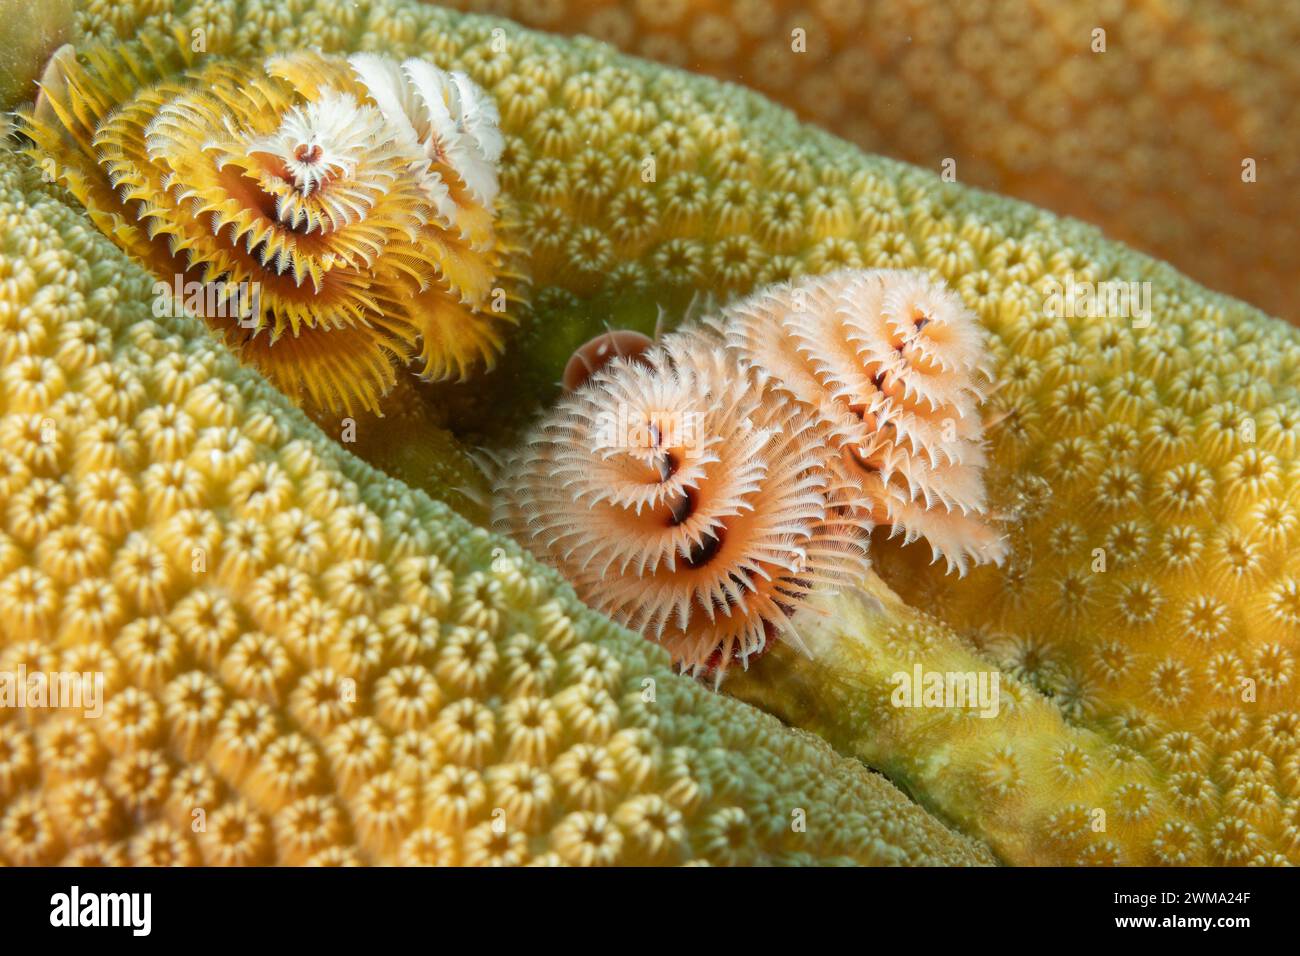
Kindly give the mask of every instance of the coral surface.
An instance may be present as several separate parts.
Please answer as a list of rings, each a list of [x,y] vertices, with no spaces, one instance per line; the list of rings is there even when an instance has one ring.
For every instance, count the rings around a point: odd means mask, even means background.
[[[283,397],[210,338],[197,319],[151,316],[151,277],[100,237],[81,212],[55,198],[26,161],[0,156],[0,344],[5,369],[0,414],[0,672],[103,674],[102,716],[83,717],[84,708],[0,708],[0,861],[9,864],[346,864],[989,863],[988,849],[945,828],[876,774],[747,706],[670,673],[666,654],[580,605],[567,586],[512,545],[466,523],[444,506],[370,469],[329,441]]]
[[[959,181],[1001,192],[1099,224],[1110,234],[1173,263],[1201,281],[1298,323],[1295,276],[1300,267],[1300,209],[1293,186],[1300,147],[1300,76],[1294,56],[1300,25],[1294,6],[1258,0],[1107,0],[1093,3],[995,0],[432,0],[458,9],[498,13],[542,30],[593,35],[627,52],[735,82],[745,83],[864,148],[939,171],[947,168]]]

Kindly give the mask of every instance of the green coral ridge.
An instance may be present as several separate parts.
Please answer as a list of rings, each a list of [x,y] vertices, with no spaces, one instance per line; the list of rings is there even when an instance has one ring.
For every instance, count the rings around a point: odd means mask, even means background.
[[[1103,240],[1095,229],[859,152],[741,89],[624,58],[595,42],[543,37],[504,23],[402,2],[211,2],[85,4],[79,19],[85,37],[142,36],[161,46],[201,31],[209,53],[250,58],[281,47],[370,48],[465,70],[499,101],[507,142],[501,182],[517,208],[534,294],[499,368],[484,380],[424,390],[467,444],[508,445],[551,396],[570,351],[608,324],[650,330],[660,304],[678,317],[698,291],[724,298],[792,275],[852,266],[931,269],[952,285],[990,330],[997,388],[989,404],[992,485],[1011,539],[1011,560],[958,580],[927,564],[929,551],[875,541],[872,554],[882,579],[831,603],[838,616],[810,628],[820,655],[810,662],[776,651],[729,687],[905,784],[920,802],[1012,863],[1300,863],[1300,733],[1294,660],[1300,620],[1300,519],[1292,502],[1299,474],[1298,333],[1242,304],[1202,289],[1164,265]],[[224,356],[212,356],[213,372],[275,409],[276,439],[251,438],[266,456],[296,439],[311,446],[313,469],[354,483],[373,515],[419,514],[416,553],[434,553],[461,580],[489,578],[494,546],[585,634],[561,639],[561,654],[606,651],[617,661],[617,726],[651,731],[661,769],[636,794],[670,799],[669,752],[702,754],[690,775],[709,800],[704,817],[691,814],[680,857],[729,861],[850,856],[932,862],[988,859],[868,773],[765,717],[661,673],[666,660],[652,647],[579,609],[565,588],[506,544],[351,461]],[[553,787],[561,806],[528,832],[527,853],[579,862],[627,862],[595,850],[612,819],[619,851],[644,844],[641,816],[572,783]],[[101,259],[104,242],[9,163],[10,270],[29,272],[70,245],[81,259]],[[926,671],[1000,671],[999,715],[892,706],[891,677],[920,663]],[[124,307],[116,313],[123,360],[145,369],[168,360],[143,307],[148,284],[95,272],[97,286],[45,294],[59,322],[106,298],[136,305],[143,322],[130,329]],[[393,847],[437,845],[430,828],[480,849],[485,818],[448,822],[423,802],[399,840],[371,821],[339,839],[364,859],[404,858]],[[1052,287],[1064,283],[1150,282],[1150,324],[1119,316],[1059,315],[1044,307]],[[489,639],[504,661],[513,633],[549,633],[534,608],[548,603],[503,581],[510,623]],[[54,792],[34,756],[11,775],[5,813],[39,814]],[[35,570],[11,501],[2,597],[27,596]],[[224,788],[264,824],[284,812],[242,771],[222,769]],[[467,700],[507,722],[489,690],[447,678],[439,699]],[[4,317],[9,340],[53,350],[54,326],[18,339],[25,300],[13,298]],[[817,796],[805,836],[790,831],[790,796]],[[30,447],[16,418],[0,447],[11,457]],[[659,704],[638,705],[639,677],[658,674]],[[341,776],[336,799],[361,820],[358,792]],[[574,761],[546,766],[547,781],[568,780]],[[168,754],[176,775],[204,759]],[[8,279],[19,297],[37,295],[33,281]],[[269,698],[283,734],[293,714]],[[21,227],[39,209],[54,225]]]

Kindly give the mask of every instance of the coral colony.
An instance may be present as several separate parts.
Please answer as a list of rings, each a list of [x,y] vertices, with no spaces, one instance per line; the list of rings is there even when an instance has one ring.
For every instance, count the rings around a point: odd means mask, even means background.
[[[24,713],[0,707],[0,864],[416,865],[919,864],[1300,864],[1296,642],[1300,621],[1300,338],[1295,330],[1070,221],[858,150],[734,86],[413,0],[193,1],[79,2],[77,46],[21,66],[45,81],[0,149],[0,685]],[[458,490],[479,447],[495,458],[492,532]],[[697,294],[718,303],[652,337],[629,327]],[[300,412],[370,415],[365,449],[324,431]],[[440,445],[410,425],[416,405],[446,425]],[[386,453],[421,465],[390,470]]]

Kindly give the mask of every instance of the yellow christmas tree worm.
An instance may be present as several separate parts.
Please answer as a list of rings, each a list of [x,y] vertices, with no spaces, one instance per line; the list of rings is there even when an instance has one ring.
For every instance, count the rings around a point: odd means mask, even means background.
[[[1026,733],[1008,733],[1004,718],[966,720],[902,709],[887,752],[859,747],[850,716],[814,724],[838,743],[895,770],[923,799],[994,842],[1015,862],[1019,848],[1004,818],[1022,819],[1044,837],[1035,859],[1232,863],[1298,861],[1296,691],[1297,519],[1293,502],[1300,412],[1296,392],[1300,344],[1294,331],[1071,222],[858,152],[743,91],[624,59],[599,45],[543,38],[509,26],[400,2],[286,4],[212,1],[159,12],[150,5],[120,6],[146,34],[175,26],[202,31],[212,52],[257,58],[276,45],[313,44],[338,52],[363,45],[466,69],[503,107],[503,189],[518,202],[531,275],[543,278],[498,371],[469,389],[441,388],[434,397],[462,429],[504,443],[553,395],[569,355],[606,326],[652,329],[659,303],[679,309],[701,288],[725,297],[797,274],[854,266],[930,269],[947,280],[990,331],[994,362],[988,478],[995,508],[1011,526],[1008,561],[957,580],[928,565],[929,549],[873,541],[875,566],[908,605],[943,623],[940,630],[908,628],[902,608],[886,624],[868,614],[851,637],[878,652],[864,682],[906,671],[929,636],[939,635],[935,663],[964,671],[997,664],[1009,687],[1025,688]],[[1080,739],[1094,777],[1081,803],[1038,781],[1042,757]],[[999,780],[1011,764],[1028,774],[1023,788],[988,788],[975,808],[945,781]],[[13,425],[0,441],[27,450],[39,432]],[[103,519],[129,528],[137,513],[105,506]],[[944,752],[948,775],[921,766],[931,750]],[[23,364],[39,397],[45,365]],[[864,728],[884,712],[863,702]],[[1103,810],[1106,830],[1094,830],[1094,810]],[[88,627],[103,619],[91,603]]]
[[[68,47],[45,72],[40,102],[22,120],[44,174],[70,188],[102,230],[154,271],[159,280],[156,293],[163,311],[186,309],[204,318],[245,362],[256,366],[338,438],[377,458],[391,474],[458,489],[470,514],[477,514],[479,475],[468,462],[456,467],[457,453],[409,374],[428,380],[469,377],[494,362],[518,282],[506,259],[510,246],[494,225],[498,190],[496,163],[502,146],[494,105],[464,73],[447,73],[416,57],[402,63],[373,53],[331,58],[304,51],[266,59],[259,77],[219,60],[189,69],[196,59],[183,41],[176,50],[154,47],[120,56],[110,48],[91,46],[82,64]],[[378,441],[374,420],[390,408],[410,441],[397,451]]]
[[[859,0],[809,3],[805,0],[594,0],[434,0],[459,9],[492,12],[559,34],[589,34],[633,54],[748,85],[862,147],[939,171],[948,165],[959,181],[1005,193],[1098,224],[1109,234],[1169,261],[1199,280],[1296,322],[1293,276],[1297,267],[1296,199],[1283,159],[1300,149],[1292,106],[1300,89],[1288,31],[1296,28],[1291,10],[1266,18],[1251,6],[1223,0],[1035,4],[1017,0]]]
[[[187,70],[192,59],[182,41],[178,53],[118,54],[109,47],[91,47],[83,64],[71,56],[48,71],[40,105],[22,124],[43,169],[77,196],[101,230],[157,274],[163,294],[204,318],[245,361],[258,367],[283,391],[311,410],[348,416],[380,410],[407,363],[425,380],[462,379],[492,363],[499,349],[511,275],[493,223],[498,191],[496,163],[502,147],[495,106],[464,73],[443,71],[416,57],[401,62],[371,53],[337,58],[303,51],[269,57],[259,71],[215,59]]]
[[[4,367],[0,409],[0,674],[99,674],[103,696],[58,709],[33,698],[0,709],[0,862],[7,864],[352,864],[990,863],[988,849],[938,823],[879,776],[749,707],[670,673],[665,654],[580,605],[569,588],[514,547],[350,456],[207,334],[197,318],[152,316],[152,280],[50,191],[26,159],[0,153],[0,346]]]

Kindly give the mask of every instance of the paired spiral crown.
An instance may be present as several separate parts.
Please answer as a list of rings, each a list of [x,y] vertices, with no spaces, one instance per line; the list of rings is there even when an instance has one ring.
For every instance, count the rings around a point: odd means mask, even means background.
[[[495,521],[564,573],[586,601],[666,646],[685,670],[720,674],[731,662],[746,662],[776,638],[799,642],[792,616],[814,591],[850,588],[866,574],[869,532],[878,523],[909,541],[922,537],[961,574],[973,564],[1002,561],[1006,544],[982,518],[987,507],[980,419],[984,353],[978,325],[954,295],[919,272],[857,271],[807,279],[766,290],[634,355],[611,355],[561,400],[502,471],[498,484]]]

